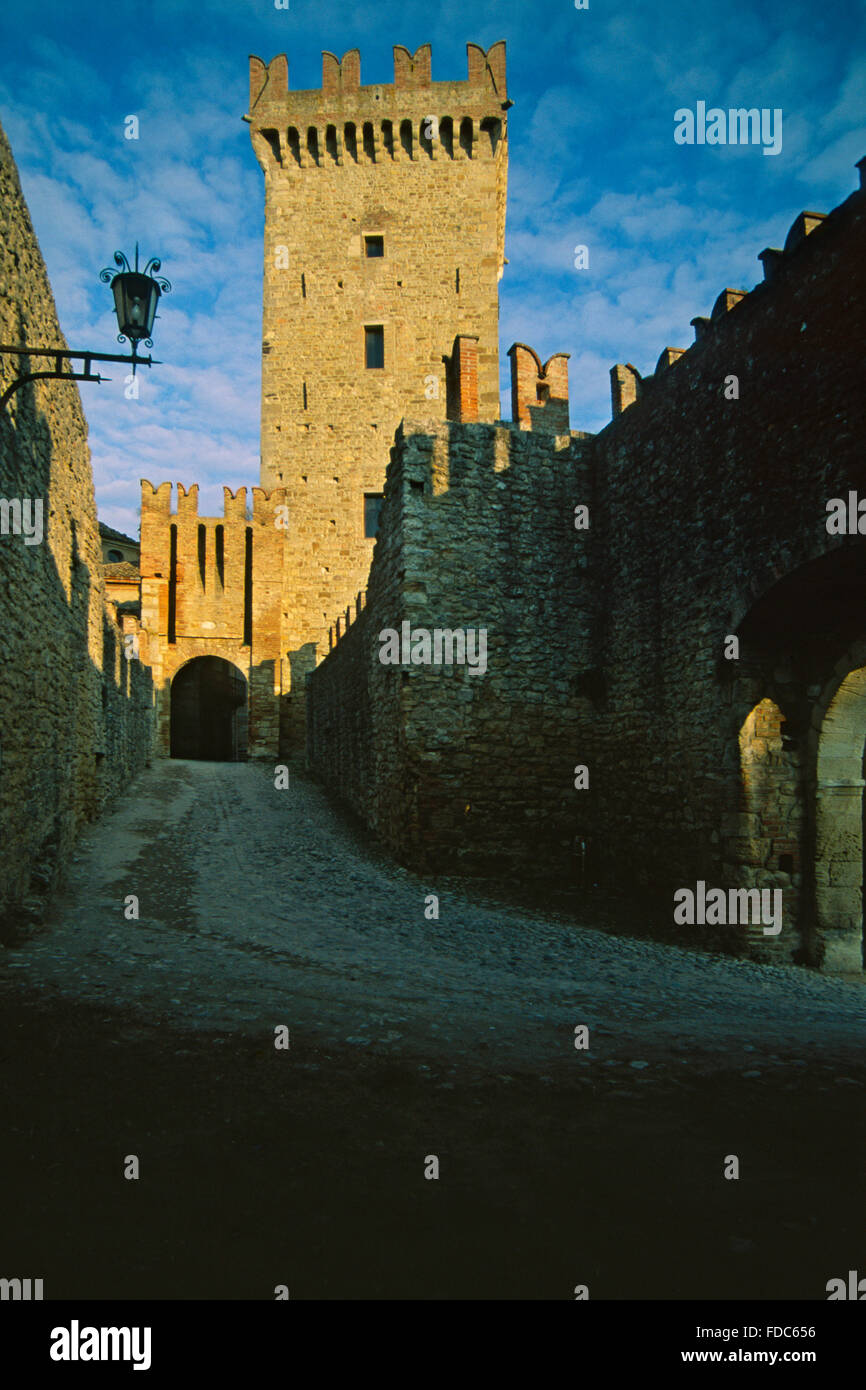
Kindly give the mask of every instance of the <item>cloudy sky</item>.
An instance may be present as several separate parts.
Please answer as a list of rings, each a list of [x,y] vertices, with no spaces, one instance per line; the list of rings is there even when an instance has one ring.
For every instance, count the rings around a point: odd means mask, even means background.
[[[392,81],[392,45],[432,43],[434,81],[466,77],[465,43],[507,41],[511,111],[507,267],[500,287],[503,414],[509,415],[506,347],[519,339],[541,352],[570,351],[572,428],[599,430],[609,419],[609,366],[626,360],[648,374],[664,346],[689,346],[692,317],[707,313],[723,286],[749,289],[762,277],[757,252],[781,244],[800,210],[828,211],[857,187],[856,161],[866,153],[866,5],[850,0],[600,0],[579,11],[572,0],[477,0],[471,8],[455,0],[357,0],[289,0],[285,10],[271,0],[90,0],[42,0],[38,7],[5,5],[0,20],[0,117],[11,142],[69,345],[118,352],[110,292],[97,277],[117,249],[160,255],[174,288],[156,325],[154,354],[166,364],[143,374],[138,401],[125,400],[121,366],[110,384],[83,386],[100,514],[110,524],[137,536],[139,479],[202,481],[201,511],[222,512],[221,485],[258,482],[263,186],[242,118],[248,103],[247,54],[288,53],[291,88],[319,87],[322,50],[361,49],[362,83]],[[676,144],[674,112],[701,101],[708,107],[782,109],[782,150],[766,157],[759,146]],[[124,139],[125,117],[139,116],[139,140]],[[589,268],[574,269],[574,247],[589,247]]]

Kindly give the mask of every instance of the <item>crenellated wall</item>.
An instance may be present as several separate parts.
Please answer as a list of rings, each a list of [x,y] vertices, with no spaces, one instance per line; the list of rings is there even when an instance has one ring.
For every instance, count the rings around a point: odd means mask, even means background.
[[[782,249],[760,253],[766,279],[750,292],[724,288],[708,316],[694,319],[694,345],[663,350],[654,375],[644,378],[629,364],[612,370],[613,420],[597,437],[547,433],[568,402],[565,353],[542,363],[523,343],[512,347],[515,426],[407,424],[394,449],[366,604],[309,682],[311,764],[404,858],[413,864],[572,879],[579,847],[586,880],[633,892],[637,914],[671,931],[676,889],[755,888],[782,893],[782,931],[766,933],[762,921],[694,927],[719,945],[780,961],[803,961],[841,971],[862,969],[863,800],[866,727],[866,536],[857,530],[857,499],[866,500],[866,194],[862,188],[831,213],[798,216]],[[485,675],[381,665],[377,634],[404,621],[426,628],[487,625],[490,657]],[[854,532],[833,535],[826,522],[833,497],[854,508]]]
[[[589,441],[581,435],[532,434],[508,425],[403,422],[392,451],[380,528],[363,608],[331,638],[334,647],[308,681],[308,750],[312,768],[357,810],[403,860],[429,868],[505,873],[571,861],[575,831],[563,793],[563,776],[570,786],[569,762],[588,703],[569,673],[573,652],[588,642],[588,597],[573,520],[574,499],[587,495]],[[405,622],[410,634],[438,629],[476,634],[464,664],[382,664],[383,631],[401,632]],[[485,632],[485,661],[477,643]]]
[[[797,217],[782,249],[761,251],[764,279],[750,292],[724,288],[709,315],[694,319],[695,341],[687,350],[665,349],[653,376],[641,379],[633,368],[614,368],[614,420],[595,439],[591,562],[600,592],[594,646],[578,658],[599,693],[590,731],[596,790],[592,849],[599,878],[615,882],[625,857],[640,893],[669,907],[671,888],[692,884],[780,888],[784,895],[786,929],[777,939],[752,932],[749,946],[763,954],[860,969],[863,865],[861,830],[844,845],[819,827],[821,799],[838,794],[818,770],[824,716],[843,677],[864,660],[856,645],[866,634],[866,536],[828,534],[826,502],[854,490],[866,497],[866,196],[862,188],[828,216],[810,213]],[[853,708],[846,786],[859,815],[866,721]],[[846,904],[821,905],[823,885],[851,885]],[[726,657],[727,637],[737,637],[739,655]]]
[[[556,434],[567,432],[569,427],[568,353],[553,354],[543,366],[538,354],[525,344],[515,343],[508,350],[511,366],[512,419],[522,429],[541,430]]]
[[[172,484],[165,482],[156,487],[142,480],[141,577],[142,620],[147,632],[147,657],[158,693],[158,735],[160,752],[170,751],[171,684],[178,671],[196,657],[219,657],[237,667],[248,683],[248,751],[250,756],[277,756],[280,730],[280,698],[291,690],[291,670],[279,643],[283,600],[285,515],[283,489],[252,488],[252,511],[247,513],[246,488],[224,489],[224,516],[219,518],[198,515],[198,485],[177,485],[177,508],[172,512]]]

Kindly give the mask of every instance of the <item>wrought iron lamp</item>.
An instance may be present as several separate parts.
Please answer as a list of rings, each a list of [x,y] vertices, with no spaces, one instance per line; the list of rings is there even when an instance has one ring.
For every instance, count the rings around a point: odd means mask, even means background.
[[[133,343],[133,362],[137,361],[136,351],[138,343],[143,341],[146,347],[153,347],[151,335],[160,293],[171,291],[170,281],[155,274],[162,267],[159,258],[150,258],[143,271],[139,271],[139,248],[136,242],[135,269],[131,268],[123,252],[115,252],[114,261],[121,269],[117,271],[107,268],[100,271],[100,280],[111,284],[119,329],[118,342],[129,340]]]
[[[138,365],[161,365],[150,357],[141,357],[136,353],[139,343],[153,347],[151,335],[158,302],[162,294],[171,290],[170,282],[157,274],[161,267],[160,259],[150,258],[143,271],[139,269],[139,248],[136,242],[135,269],[131,268],[123,252],[115,252],[114,260],[119,269],[105,268],[100,273],[100,280],[111,284],[119,329],[118,342],[131,341],[132,355],[110,354],[62,349],[0,346],[0,354],[29,358],[46,358],[55,360],[53,370],[28,372],[16,377],[0,398],[0,408],[4,407],[13,394],[26,383],[39,379],[82,380],[99,382],[108,379],[91,372],[91,362],[131,362],[134,376]],[[84,361],[84,371],[64,370],[63,364],[76,360]]]

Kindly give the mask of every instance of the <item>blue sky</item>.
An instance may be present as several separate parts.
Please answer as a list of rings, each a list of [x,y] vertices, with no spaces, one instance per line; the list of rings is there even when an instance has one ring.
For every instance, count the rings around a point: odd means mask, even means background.
[[[507,266],[500,288],[503,414],[510,415],[505,348],[520,339],[546,356],[569,351],[572,428],[599,430],[609,419],[609,367],[619,360],[651,373],[662,348],[692,343],[691,318],[708,312],[723,286],[749,289],[762,277],[757,252],[781,244],[800,210],[828,211],[857,187],[856,160],[866,154],[866,6],[854,0],[827,5],[791,0],[624,0],[577,10],[573,0],[460,4],[455,0],[345,2],[294,0],[278,11],[273,0],[113,0],[109,3],[45,0],[37,7],[5,8],[0,23],[0,116],[12,146],[70,346],[117,351],[110,293],[97,277],[117,249],[160,255],[173,288],[156,325],[154,355],[166,364],[143,374],[139,400],[125,400],[121,366],[110,384],[82,386],[101,518],[137,535],[139,479],[202,482],[201,511],[222,513],[222,487],[258,482],[263,181],[241,118],[248,104],[247,56],[288,53],[291,88],[320,86],[322,50],[361,49],[362,83],[392,81],[392,45],[432,43],[434,81],[466,77],[465,43],[507,41],[511,109]],[[774,158],[755,146],[683,146],[674,142],[674,112],[700,100],[717,107],[782,108],[784,143]],[[589,269],[574,270],[574,246],[589,246]],[[140,140],[124,139],[124,118],[139,116]]]

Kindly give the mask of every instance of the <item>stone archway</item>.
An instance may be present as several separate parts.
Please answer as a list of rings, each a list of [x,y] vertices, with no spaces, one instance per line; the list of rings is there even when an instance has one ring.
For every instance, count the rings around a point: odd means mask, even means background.
[[[862,930],[864,745],[866,741],[866,636],[863,629],[866,598],[866,545],[859,537],[784,575],[758,600],[740,624],[740,677],[750,708],[756,695],[772,696],[785,719],[762,749],[760,736],[755,747],[759,767],[751,785],[770,814],[761,816],[762,829],[777,821],[779,848],[798,874],[785,891],[785,913],[800,935],[799,959],[831,971],[862,970]],[[767,706],[755,724],[772,725],[776,713]],[[772,868],[782,870],[781,856]],[[749,825],[740,834],[755,834]]]
[[[215,656],[204,656],[191,659],[175,673],[171,686],[170,751],[172,757],[216,761],[236,761],[245,759],[247,754],[248,692],[247,682],[241,671],[229,661]]]
[[[866,665],[851,670],[838,686],[821,723],[817,753],[815,868],[816,920],[825,942],[824,968],[839,971],[863,969],[864,797],[864,751],[866,747]]]
[[[768,942],[760,925],[741,928],[742,938],[752,947],[788,955],[800,946],[800,928],[790,929],[799,919],[801,839],[803,831],[803,804],[797,753],[785,731],[787,720],[780,706],[768,696],[754,705],[739,729],[739,789],[737,814],[732,825],[737,834],[726,838],[726,853],[739,887],[778,889],[783,891],[783,935]]]

